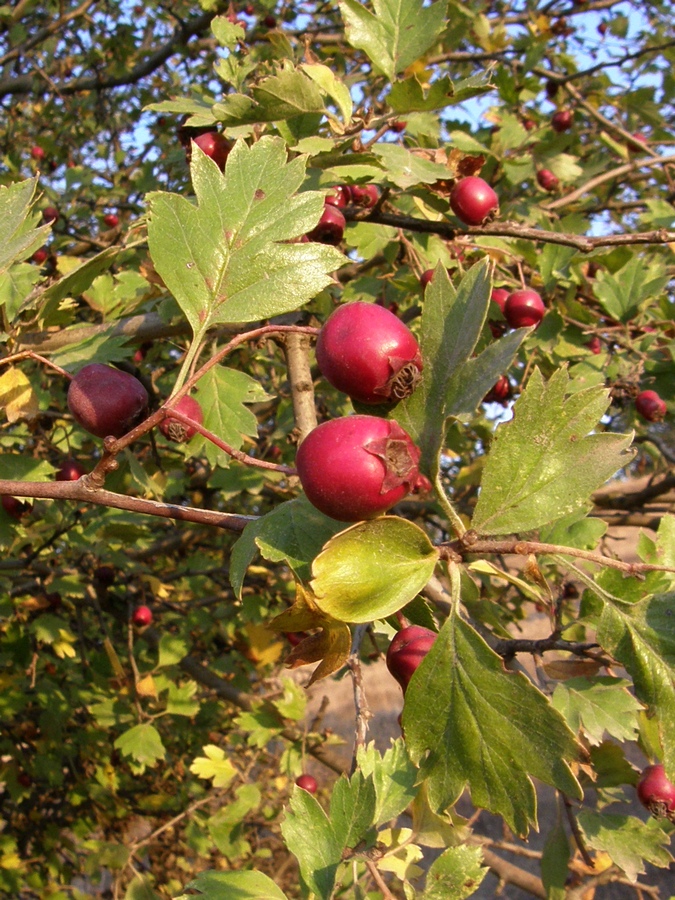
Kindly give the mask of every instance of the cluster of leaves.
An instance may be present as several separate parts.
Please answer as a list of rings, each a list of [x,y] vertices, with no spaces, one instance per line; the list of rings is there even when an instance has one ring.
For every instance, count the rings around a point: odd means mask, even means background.
[[[18,520],[0,508],[1,791],[0,895],[50,900],[91,895],[91,880],[112,877],[118,897],[146,900],[189,890],[204,898],[386,896],[390,882],[411,898],[458,900],[475,892],[488,871],[511,878],[454,808],[463,792],[522,836],[538,824],[535,779],[556,789],[574,827],[552,829],[543,856],[539,895],[564,898],[570,872],[637,880],[647,863],[669,867],[669,824],[636,817],[629,805],[638,755],[662,761],[675,781],[675,520],[668,515],[637,543],[638,564],[613,559],[600,552],[612,518],[599,516],[599,488],[617,472],[617,510],[667,492],[673,454],[668,423],[646,428],[632,408],[638,388],[656,388],[672,410],[675,403],[670,247],[675,240],[667,152],[670,87],[668,3],[636,7],[633,21],[606,3],[577,4],[562,17],[498,4],[413,1],[284,6],[275,27],[263,26],[266,4],[235,18],[223,4],[205,1],[129,9],[121,2],[85,19],[74,5],[53,3],[55,38],[42,45],[48,21],[1,9],[5,90],[34,101],[14,106],[4,138],[6,167],[0,191],[0,304],[3,334],[0,491],[38,499]],[[313,374],[315,392],[298,388],[291,337],[313,334],[337,302],[381,302],[412,324],[424,358],[423,381],[409,399],[370,413],[395,418],[417,442],[434,494],[402,503],[392,515],[346,527],[311,508],[292,477],[295,441],[317,409],[321,419],[351,413],[352,403]],[[354,770],[334,783],[329,803],[290,786],[310,757],[340,771],[328,733],[302,730],[306,694],[280,667],[316,663],[311,680],[367,664],[363,633],[383,652],[402,618],[440,631],[406,691],[401,737],[383,754],[357,739]],[[203,407],[205,432],[178,446],[142,424],[134,440],[105,446],[75,425],[65,403],[69,375],[93,361],[119,365],[144,382],[156,410],[187,385]],[[341,249],[301,240],[321,216],[326,188],[341,183],[377,183],[382,199],[373,210],[351,209]],[[447,196],[458,177],[479,172],[499,192],[501,218],[467,230],[452,215]],[[548,311],[539,329],[509,330],[490,292],[524,283],[542,292]],[[174,127],[186,115],[188,126],[222,128],[235,143],[223,172],[194,146],[189,170]],[[549,614],[551,640],[519,648],[512,631],[535,610]],[[482,399],[505,372],[514,395],[512,417]],[[36,44],[43,48],[44,78],[21,78],[12,67]],[[545,656],[536,679],[504,664],[527,650]],[[66,457],[96,476],[70,485],[54,479]],[[151,604],[157,624],[139,633],[128,624],[132,609]],[[561,134],[549,126],[555,105],[575,109],[574,128]],[[536,171],[551,168],[563,187],[555,198],[536,187]],[[610,71],[631,60],[621,96],[611,90]],[[631,479],[644,472],[654,476],[651,494],[631,490]],[[123,227],[101,231],[101,213],[119,211]],[[39,214],[48,200],[61,214],[52,226]],[[465,110],[483,110],[482,126],[469,127]],[[283,633],[306,633],[289,655]],[[644,155],[630,135],[649,129]],[[424,291],[418,278],[430,267],[435,275]],[[530,555],[522,569],[503,554]],[[300,879],[288,873],[287,852],[296,860]],[[357,736],[368,712],[357,707]]]

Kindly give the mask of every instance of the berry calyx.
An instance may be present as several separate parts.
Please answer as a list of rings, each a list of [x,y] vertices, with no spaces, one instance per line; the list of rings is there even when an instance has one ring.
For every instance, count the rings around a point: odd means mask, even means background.
[[[378,202],[380,194],[378,187],[373,183],[364,185],[350,185],[351,200],[353,204],[367,208],[373,208]]]
[[[544,316],[546,310],[543,301],[538,293],[530,289],[523,289],[511,293],[507,299],[503,310],[504,316],[510,327],[515,328],[536,326],[540,323]]]
[[[495,217],[499,211],[499,201],[496,193],[484,179],[476,176],[468,176],[459,181],[453,188],[450,195],[450,206],[457,217],[467,225],[476,226],[481,225]]]
[[[494,288],[491,293],[491,299],[500,309],[503,313],[506,302],[509,296],[509,291],[503,288]]]
[[[340,306],[331,314],[319,333],[316,348],[317,363],[322,374],[332,385],[362,403],[373,404],[400,400],[410,395],[418,383],[423,365],[417,341],[405,324],[386,308],[373,303],[357,301]]]
[[[664,766],[660,764],[654,764],[646,767],[641,774],[637,784],[637,794],[640,801],[655,818],[668,818],[671,822],[675,822],[675,786],[666,778]]]
[[[402,499],[417,485],[420,451],[397,422],[367,415],[355,415],[335,419],[321,424],[308,434],[298,449],[296,463],[300,481],[309,501],[324,514],[339,521],[354,522],[373,518],[385,512]]]
[[[20,521],[24,515],[28,514],[32,509],[32,504],[27,502],[23,502],[10,495],[0,495],[0,502],[5,512],[13,519]]]
[[[223,135],[216,131],[209,131],[191,138],[192,140],[206,155],[214,161],[219,168],[223,171],[232,145]]]
[[[184,443],[190,440],[196,432],[195,428],[187,425],[170,415],[168,415],[158,426],[162,434],[170,440],[179,443]],[[200,425],[203,423],[203,414],[201,406],[197,400],[191,397],[186,395],[179,400],[172,408],[178,412],[190,418]]]
[[[135,609],[132,615],[132,624],[137,627],[146,627],[152,623],[153,615],[149,607],[145,605],[141,605]]]
[[[666,414],[667,408],[665,403],[656,391],[650,390],[645,390],[638,394],[635,401],[636,410],[642,418],[649,422],[658,422],[662,421]]]
[[[537,182],[544,190],[552,192],[558,190],[560,183],[556,175],[548,169],[542,169],[537,172]]]
[[[573,112],[567,108],[562,110],[558,110],[551,118],[551,126],[556,132],[561,133],[567,131],[571,128],[573,121]]]
[[[315,794],[318,789],[318,784],[315,778],[308,774],[303,774],[296,779],[295,784],[300,788],[311,794]]]
[[[324,208],[321,218],[313,230],[307,233],[308,240],[333,245],[338,245],[342,240],[346,223],[344,216],[336,206],[326,202]]]
[[[75,459],[68,458],[62,462],[55,476],[55,480],[60,482],[77,480],[87,472],[82,465]]]
[[[437,634],[429,629],[415,625],[410,625],[400,630],[392,640],[386,654],[386,665],[390,672],[400,685],[405,695],[408,685],[413,674],[435,641]]]
[[[109,213],[103,216],[103,221],[106,226],[110,228],[116,228],[119,224],[119,217],[113,213]]]
[[[143,419],[147,411],[149,398],[144,386],[133,376],[111,366],[97,363],[93,363],[85,366],[75,375],[70,384],[67,397],[68,407],[75,420],[89,433],[102,438],[109,436],[120,437],[128,432]]]

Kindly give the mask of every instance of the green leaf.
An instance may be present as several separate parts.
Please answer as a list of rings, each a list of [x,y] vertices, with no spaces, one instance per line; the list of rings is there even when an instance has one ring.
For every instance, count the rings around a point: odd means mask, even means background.
[[[343,848],[353,848],[363,840],[374,823],[376,806],[376,793],[373,781],[357,770],[350,778],[343,774],[333,786],[330,807],[330,818],[335,834],[341,839]]]
[[[4,308],[8,322],[12,323],[18,314],[28,308],[35,308],[39,303],[39,296],[30,298],[33,287],[41,276],[40,270],[34,265],[26,263],[13,264],[7,271],[0,273],[0,308]]]
[[[120,247],[113,246],[105,249],[91,258],[86,259],[46,289],[42,295],[41,312],[41,317],[46,320],[55,312],[62,301],[68,297],[76,297],[85,292],[99,275],[110,267],[120,253]]]
[[[373,0],[374,14],[357,0],[340,0],[339,5],[345,25],[347,41],[354,47],[363,50],[368,56],[374,68],[393,81],[396,74],[411,65],[432,47],[443,28],[446,9],[446,0],[439,0],[427,6],[421,0]]]
[[[225,751],[214,745],[207,745],[202,748],[205,755],[194,760],[190,767],[190,771],[198,777],[205,779],[211,779],[214,787],[218,788],[227,787],[238,773],[236,769],[232,764],[229,759],[225,758]]]
[[[249,842],[245,839],[245,820],[251,812],[259,807],[261,800],[261,794],[257,785],[247,784],[239,787],[235,792],[236,798],[233,802],[218,810],[208,821],[209,833],[220,852],[230,860],[235,860],[244,856],[250,855],[251,849]]]
[[[430,111],[465,102],[467,100],[493,90],[493,86],[488,81],[487,72],[454,83],[445,75],[431,83],[421,82],[416,75],[396,82],[392,85],[388,100],[393,111],[398,114],[404,114],[416,111]]]
[[[181,685],[170,683],[168,689],[168,696],[166,710],[167,714],[185,716],[190,717],[194,716],[199,712],[200,706],[199,700],[195,698],[198,688],[197,682],[189,681]]]
[[[333,71],[328,66],[318,63],[306,63],[301,66],[302,70],[317,84],[322,91],[335,101],[346,126],[350,123],[352,118],[353,106],[351,95],[347,86],[337,78]]]
[[[5,273],[13,262],[23,260],[37,249],[44,241],[52,229],[50,225],[44,225],[38,228],[33,228],[35,216],[29,218],[32,205],[34,201],[38,178],[36,177],[5,186],[0,186],[0,274]]]
[[[397,739],[382,756],[372,742],[366,747],[360,747],[357,752],[357,762],[362,775],[371,777],[376,790],[376,807],[373,819],[375,825],[380,825],[390,821],[402,813],[414,799],[417,793],[416,782],[418,772],[409,757],[403,740]]]
[[[249,871],[227,872],[216,872],[209,871],[201,873],[185,887],[200,893],[200,900],[288,900],[287,895],[267,876],[260,872]],[[176,900],[189,900],[189,895],[180,895]]]
[[[663,750],[663,762],[668,772],[675,772],[675,624],[672,612],[675,592],[647,598],[632,604],[604,599],[603,608],[597,630],[597,638],[602,647],[623,665],[632,677],[637,697],[646,704],[658,722]]]
[[[381,161],[386,173],[386,179],[404,190],[419,184],[432,184],[448,177],[448,170],[446,166],[423,158],[396,144],[381,143],[373,146],[373,152]]]
[[[619,678],[605,677],[591,678],[579,677],[570,679],[557,685],[552,697],[552,704],[564,717],[571,729],[577,734],[582,727],[587,739],[593,745],[600,745],[606,732],[620,741],[635,740],[638,730],[637,713],[643,707],[629,692],[630,682]]]
[[[280,138],[265,136],[251,146],[238,140],[228,157],[225,175],[198,147],[193,149],[191,171],[197,204],[177,194],[154,192],[149,195],[148,241],[155,267],[183,310],[196,334],[217,323],[257,321],[298,309],[332,281],[330,273],[345,261],[337,249],[316,242],[286,243],[310,231],[319,220],[324,202],[321,192],[295,193],[304,181],[305,159],[299,156],[288,162],[285,144]]]
[[[577,756],[577,744],[562,717],[523,674],[504,671],[502,660],[473,629],[453,613],[446,622],[433,645],[413,675],[407,690],[403,718],[407,746],[412,760],[420,766],[420,777],[427,778],[430,806],[440,813],[455,803],[468,784],[473,805],[503,816],[513,831],[526,835],[529,823],[536,825],[536,794],[531,777],[555,786],[569,795],[580,797],[581,791],[566,762]]]
[[[584,809],[577,814],[577,820],[582,830],[587,845],[591,848],[608,854],[614,863],[622,869],[631,882],[635,882],[639,874],[643,874],[645,870],[643,860],[662,868],[668,867],[674,859],[665,846],[669,843],[670,837],[654,818],[644,822],[634,817],[596,813],[592,810]]]
[[[178,664],[189,653],[189,647],[187,641],[181,636],[166,632],[160,637],[159,650],[158,667],[170,666]]]
[[[315,82],[300,70],[284,69],[277,74],[264,79],[257,84],[252,90],[253,95],[260,106],[260,121],[277,121],[312,112],[324,112],[324,105],[320,90]]]
[[[282,834],[290,851],[298,858],[301,878],[304,885],[322,900],[330,900],[335,883],[337,870],[341,860],[344,845],[335,832],[334,827],[317,801],[310,793],[295,787],[281,828]]]
[[[137,875],[129,885],[124,896],[124,900],[161,900],[160,895],[153,890],[151,885],[146,877]]]
[[[624,266],[613,274],[606,271],[599,271],[594,287],[594,294],[607,312],[616,319],[626,322],[633,318],[643,302],[655,297],[665,288],[669,279],[660,262],[654,262],[650,265],[645,265],[645,261],[639,256],[630,258]]]
[[[154,726],[148,723],[144,723],[135,726],[121,735],[115,740],[114,745],[124,755],[130,757],[143,766],[153,766],[159,761],[165,759],[165,749],[158,731]]]
[[[433,546],[424,531],[412,523],[395,516],[383,516],[371,521],[358,523],[332,538],[316,558],[312,566],[313,579],[311,585],[317,605],[324,613],[342,622],[364,623],[393,614],[413,599],[425,585],[433,572],[439,553]]]
[[[531,530],[591,505],[590,494],[633,457],[627,451],[632,435],[591,433],[609,404],[609,393],[605,388],[593,387],[565,397],[570,382],[566,369],[558,369],[546,384],[539,370],[535,369],[514,407],[514,419],[498,427],[485,464],[482,483],[472,525],[481,535],[505,534]]]
[[[543,853],[541,867],[542,880],[546,890],[547,900],[565,900],[566,894],[566,883],[569,872],[568,866],[570,855],[570,846],[568,837],[559,819],[547,837]]]
[[[489,870],[484,866],[481,848],[464,845],[447,849],[430,867],[426,880],[426,888],[421,900],[462,900],[473,895]]]
[[[466,361],[454,374],[450,379],[447,386],[447,397],[446,416],[473,416],[477,407],[500,376],[509,369],[523,340],[527,334],[527,329],[519,329],[510,332],[502,338],[491,343],[477,356]]]

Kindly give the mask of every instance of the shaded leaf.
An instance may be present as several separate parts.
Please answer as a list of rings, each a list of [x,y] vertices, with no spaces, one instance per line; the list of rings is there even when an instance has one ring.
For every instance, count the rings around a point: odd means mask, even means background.
[[[673,858],[665,846],[669,843],[670,837],[654,818],[644,822],[635,817],[598,813],[584,808],[576,816],[588,846],[596,850],[607,852],[613,862],[623,870],[630,881],[635,882],[639,874],[645,873],[644,860],[662,868],[669,866]]]
[[[430,867],[426,880],[426,888],[421,900],[463,900],[475,893],[488,871],[484,865],[481,848],[464,845],[447,849]]]
[[[0,275],[5,273],[13,262],[24,259],[40,246],[51,231],[50,225],[33,228],[37,217],[30,213],[34,201],[38,179],[35,177],[7,185],[0,186]]]
[[[153,767],[159,760],[165,759],[165,749],[158,731],[154,726],[148,723],[143,723],[133,727],[121,735],[115,740],[114,745],[125,756],[129,756],[141,765]]]
[[[376,806],[373,818],[374,824],[380,825],[395,818],[405,810],[417,794],[416,782],[417,770],[410,759],[403,740],[397,739],[382,756],[372,742],[366,747],[358,747],[357,758],[359,769],[363,775],[371,777],[376,790]]]
[[[557,684],[552,699],[553,706],[562,714],[570,727],[576,734],[582,727],[590,744],[598,745],[602,742],[605,732],[621,741],[634,740],[638,732],[637,713],[643,707],[629,692],[630,683],[623,679],[607,677],[589,678],[570,678],[563,684]]]
[[[344,845],[336,834],[332,824],[315,798],[306,791],[295,787],[281,827],[282,834],[289,849],[298,859],[302,883],[322,900],[330,900],[335,883],[337,871],[341,858]]]
[[[201,873],[185,887],[200,892],[200,900],[229,900],[287,900],[286,894],[267,876],[260,872],[249,871],[227,872],[215,872],[209,871]],[[189,900],[189,895],[182,895],[175,900]]]
[[[374,823],[376,806],[376,791],[372,780],[363,773],[357,770],[350,778],[343,774],[334,785],[332,790],[330,808],[330,819],[336,835],[342,842],[343,848],[353,848],[363,840]]]

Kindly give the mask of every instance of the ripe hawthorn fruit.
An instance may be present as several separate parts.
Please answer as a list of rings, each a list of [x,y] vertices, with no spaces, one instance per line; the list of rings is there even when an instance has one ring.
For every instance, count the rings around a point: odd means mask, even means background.
[[[437,634],[429,629],[415,625],[410,625],[400,630],[392,640],[386,654],[386,664],[390,672],[400,685],[404,695],[413,674],[435,641]]]
[[[0,495],[0,502],[4,510],[11,518],[20,521],[25,514],[29,513],[32,509],[32,504],[27,502],[22,502],[17,498],[10,495]]]
[[[350,185],[351,200],[353,204],[367,208],[373,208],[378,202],[380,194],[378,187],[373,183],[364,185]]]
[[[316,358],[321,373],[332,385],[352,398],[366,404],[378,404],[390,401],[398,401],[410,395],[419,381],[423,365],[417,341],[406,325],[386,308],[377,304],[357,301],[341,305],[330,315],[319,334],[316,347]]]
[[[392,131],[399,134],[404,132],[407,126],[407,121],[401,120],[396,120],[390,123],[389,128]]]
[[[542,169],[537,171],[537,182],[544,190],[552,192],[558,190],[560,183],[556,175],[548,169]]]
[[[323,212],[321,218],[313,230],[307,233],[307,238],[312,241],[333,245],[338,245],[342,240],[346,225],[346,221],[343,215],[337,207],[331,203],[325,202]]]
[[[132,616],[132,624],[137,627],[145,627],[151,624],[153,618],[153,614],[149,607],[145,605],[141,605],[134,610]]]
[[[263,19],[263,25],[267,28],[271,29],[276,27],[277,23],[276,17],[271,14],[266,14]]]
[[[101,586],[110,587],[115,582],[116,576],[115,570],[112,566],[106,565],[102,565],[95,568],[93,574],[94,578],[99,582]]]
[[[484,179],[476,176],[467,176],[459,181],[453,188],[450,195],[450,206],[457,217],[467,225],[476,226],[483,224],[496,216],[499,211],[499,201],[496,193]]]
[[[128,432],[144,418],[148,405],[148,395],[143,385],[133,376],[111,366],[97,363],[93,363],[85,366],[75,375],[70,384],[67,397],[68,407],[75,420],[89,433],[102,438],[109,436],[120,437]]]
[[[500,309],[503,313],[506,302],[509,296],[509,291],[503,288],[494,288],[491,293],[491,299]]]
[[[224,171],[226,160],[233,145],[220,133],[216,131],[209,131],[192,138],[193,142],[210,158],[214,161],[221,171]]]
[[[170,415],[168,415],[158,426],[161,433],[170,440],[179,443],[184,443],[190,440],[196,432],[195,428],[187,425]],[[173,408],[180,413],[190,418],[200,425],[203,423],[203,412],[201,406],[197,400],[191,397],[186,395],[179,400]]]
[[[586,347],[594,354],[600,354],[602,351],[602,343],[599,337],[595,335],[586,343]]]
[[[303,774],[296,779],[295,784],[300,788],[311,794],[315,794],[318,789],[318,784],[315,778],[308,774]]]
[[[373,518],[385,512],[415,488],[419,479],[418,467],[420,452],[404,429],[394,421],[366,415],[353,415],[324,422],[311,431],[300,445],[296,458],[296,465],[301,484],[309,501],[324,514],[339,521],[354,522]]]
[[[55,480],[60,482],[77,480],[87,472],[77,460],[69,458],[62,462],[55,476]]]
[[[119,224],[119,217],[114,213],[109,213],[103,216],[103,221],[106,226],[110,228],[116,228]]]
[[[505,303],[503,312],[507,322],[513,328],[536,326],[540,323],[546,311],[543,301],[538,293],[530,289],[523,289],[511,293]]]
[[[573,112],[567,108],[562,110],[559,110],[552,116],[551,123],[552,128],[558,133],[562,133],[569,130],[571,128],[573,121]]]
[[[44,160],[46,153],[44,149],[38,145],[34,145],[31,149],[30,153],[32,158],[38,161]]]
[[[43,220],[46,224],[53,223],[59,218],[59,211],[56,207],[52,206],[48,206],[43,210],[42,214]]]
[[[663,764],[654,764],[646,767],[641,774],[637,784],[637,794],[640,801],[655,818],[668,818],[671,822],[675,822],[675,786],[667,779]]]
[[[33,785],[33,780],[29,774],[25,772],[20,772],[17,777],[17,781],[21,787],[25,788],[29,788]]]
[[[352,203],[350,186],[343,184],[338,184],[332,188],[332,193],[325,196],[325,203],[336,207],[341,210]]]
[[[634,152],[641,153],[639,152],[644,152],[648,143],[648,137],[638,131],[631,134],[632,140],[628,142],[628,148]]]
[[[499,403],[505,406],[512,395],[512,388],[509,380],[506,375],[502,375],[483,399],[483,403]]]
[[[665,403],[656,391],[650,390],[645,390],[638,394],[635,401],[636,410],[642,418],[649,422],[657,422],[662,421],[666,414],[667,408]]]
[[[46,262],[49,257],[49,251],[44,247],[37,249],[33,254],[31,258],[37,265],[42,265]]]
[[[427,285],[431,282],[433,277],[434,271],[433,269],[426,269],[420,277],[420,283],[423,289],[425,289]]]

